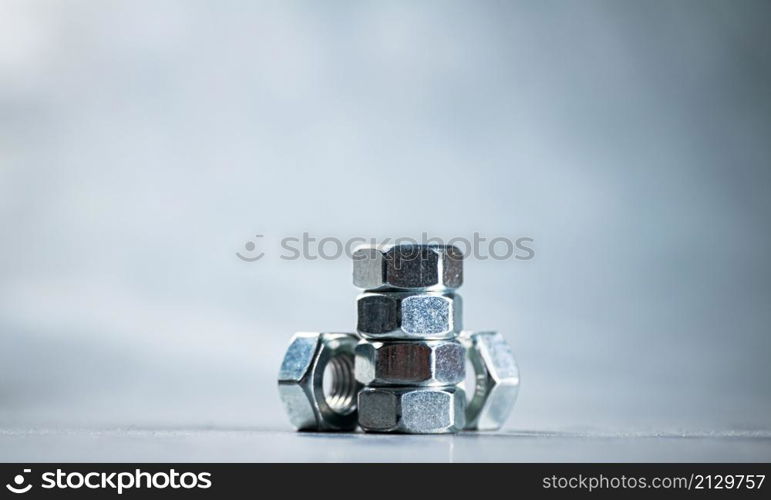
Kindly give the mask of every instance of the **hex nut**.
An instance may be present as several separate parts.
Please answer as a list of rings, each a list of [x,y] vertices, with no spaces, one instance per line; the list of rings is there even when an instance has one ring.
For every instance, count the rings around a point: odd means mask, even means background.
[[[466,407],[466,430],[496,430],[502,427],[512,410],[517,398],[520,383],[519,372],[512,350],[502,335],[496,332],[462,331],[460,337],[461,341],[466,347],[468,357],[475,371],[475,387],[473,395],[469,395],[468,403]]]
[[[457,432],[463,428],[465,421],[465,394],[462,388],[454,386],[443,388],[365,388],[359,394],[358,402],[359,408],[359,424],[366,432],[384,432],[428,434]]]
[[[399,385],[416,386],[443,386],[454,385],[465,380],[465,347],[456,340],[371,342],[363,340],[356,346],[355,371],[356,379],[362,384],[375,387]]]
[[[439,291],[455,289],[462,285],[463,277],[463,254],[456,246],[448,245],[398,244],[400,245],[371,245],[357,248],[353,254],[353,281],[355,286],[367,290],[388,290]]]
[[[423,293],[401,292],[389,292],[385,293],[362,293],[357,300],[357,330],[362,337],[375,340],[382,339],[410,339],[414,340],[447,339],[456,337],[462,328],[462,302],[458,294],[427,292]]]
[[[278,376],[279,393],[292,424],[299,430],[328,431],[354,431],[357,424],[356,396],[361,387],[356,381],[353,370],[354,366],[354,350],[359,339],[355,334],[341,333],[321,333],[299,332],[293,337],[284,357]],[[333,378],[327,381],[327,391],[324,382],[325,372]]]

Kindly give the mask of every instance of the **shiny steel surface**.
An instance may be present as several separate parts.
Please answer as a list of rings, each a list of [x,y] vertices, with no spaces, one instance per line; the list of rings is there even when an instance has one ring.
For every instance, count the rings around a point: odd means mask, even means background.
[[[462,327],[462,303],[460,295],[449,293],[423,292],[390,292],[386,293],[362,293],[357,300],[357,330],[362,337],[369,339],[412,339],[416,340],[429,339],[447,339],[456,337]]]
[[[359,393],[359,424],[366,432],[388,432],[422,434],[451,433],[457,432],[463,428],[465,423],[465,393],[460,387],[448,387],[446,388],[366,388]]]
[[[387,386],[398,385],[421,386],[444,386],[457,384],[465,379],[465,348],[461,343],[455,340],[425,341],[408,341],[372,342],[363,340],[356,346],[355,375],[360,383],[370,386]]]
[[[517,399],[520,381],[518,368],[512,350],[502,335],[491,331],[485,332],[463,331],[460,337],[467,349],[467,355],[475,371],[475,386],[474,393],[468,395],[468,403],[466,407],[466,430],[496,430],[502,427],[509,416]]]
[[[445,245],[408,245],[361,246],[353,253],[353,281],[355,286],[367,290],[428,290],[439,291],[455,289],[461,286],[463,281],[463,254],[457,247]]]
[[[357,420],[356,403],[356,395],[360,387],[355,380],[353,372],[353,362],[354,350],[358,339],[354,334],[340,333],[320,333],[300,332],[293,337],[283,359],[278,378],[279,394],[292,424],[299,430],[330,431],[350,431],[355,429]],[[326,382],[328,389],[325,391],[325,375],[332,378]]]

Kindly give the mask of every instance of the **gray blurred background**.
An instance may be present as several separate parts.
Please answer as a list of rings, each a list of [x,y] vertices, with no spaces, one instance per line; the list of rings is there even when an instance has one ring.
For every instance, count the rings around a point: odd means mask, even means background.
[[[291,430],[276,393],[275,378],[287,341],[296,330],[352,330],[356,297],[348,259],[282,261],[279,240],[307,231],[317,237],[472,236],[533,237],[533,260],[467,260],[464,295],[466,327],[504,331],[519,357],[522,393],[507,428],[523,431],[768,431],[771,426],[771,282],[769,216],[771,207],[771,3],[765,1],[475,1],[458,2],[0,1],[0,427],[191,428]],[[234,256],[259,234],[263,260],[248,264]]]

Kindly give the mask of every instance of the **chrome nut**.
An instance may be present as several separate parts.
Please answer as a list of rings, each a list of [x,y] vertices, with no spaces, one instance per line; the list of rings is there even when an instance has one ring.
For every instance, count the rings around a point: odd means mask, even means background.
[[[367,290],[384,290],[395,289],[402,290],[441,291],[461,287],[463,278],[463,254],[457,247],[450,245],[429,245],[407,244],[405,245],[375,245],[360,247],[353,253],[353,281],[355,286]]]
[[[399,292],[390,292],[386,293],[362,293],[357,300],[358,320],[357,330],[362,337],[375,340],[380,339],[447,339],[454,338],[462,328],[462,307],[461,298],[458,294],[429,292],[423,293]]]
[[[374,342],[362,341],[356,346],[355,357],[355,377],[360,383],[370,386],[388,386],[397,385],[420,386],[443,386],[454,385],[465,380],[465,347],[457,340],[441,340],[437,341],[404,341]]]
[[[457,432],[463,428],[465,421],[465,394],[462,388],[455,386],[444,388],[366,388],[359,393],[358,401],[359,409],[359,424],[366,432],[388,432],[426,434]]]
[[[473,395],[469,395],[468,403],[466,407],[466,430],[496,430],[502,427],[512,410],[518,394],[520,381],[518,368],[512,350],[502,335],[496,332],[485,332],[463,331],[460,338],[462,343],[466,346],[467,355],[475,371],[475,387]]]
[[[294,335],[284,357],[279,373],[278,380],[279,393],[292,424],[299,430],[330,431],[354,431],[357,424],[356,396],[361,387],[355,380],[354,371],[354,350],[359,339],[356,335],[345,333],[310,333],[302,332]],[[325,382],[325,376],[332,379]]]

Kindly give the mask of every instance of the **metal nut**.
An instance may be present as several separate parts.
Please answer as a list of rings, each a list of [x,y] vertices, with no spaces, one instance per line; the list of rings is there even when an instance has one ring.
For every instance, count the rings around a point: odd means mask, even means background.
[[[353,280],[355,286],[367,290],[380,290],[397,289],[406,290],[439,291],[458,288],[462,285],[463,276],[463,254],[457,247],[450,245],[426,245],[408,244],[407,245],[360,246],[353,254],[354,267]]]
[[[446,388],[366,388],[359,393],[359,425],[367,432],[431,433],[450,433],[457,432],[463,428],[465,421],[465,394],[462,388],[455,386]]]
[[[448,293],[432,293],[389,292],[391,293],[364,293],[357,299],[358,321],[358,331],[362,337],[370,339],[445,339],[454,338],[462,328],[462,303],[459,295]]]
[[[475,372],[475,389],[473,395],[469,395],[469,399],[466,408],[466,430],[496,430],[502,427],[511,412],[518,394],[520,381],[518,368],[512,350],[502,335],[496,332],[485,332],[463,331],[460,338],[467,350],[467,354]]]
[[[457,340],[440,340],[438,341],[405,341],[375,342],[361,341],[356,348],[355,371],[356,378],[360,383],[370,386],[406,385],[413,386],[443,386],[454,385],[465,380],[465,347]]]
[[[357,423],[356,396],[361,386],[356,382],[353,371],[354,351],[359,338],[353,334],[341,333],[310,333],[302,332],[295,334],[285,355],[278,376],[279,393],[292,424],[299,430],[332,431],[350,431],[355,429]],[[324,381],[326,368],[331,367],[327,375],[331,380]]]

